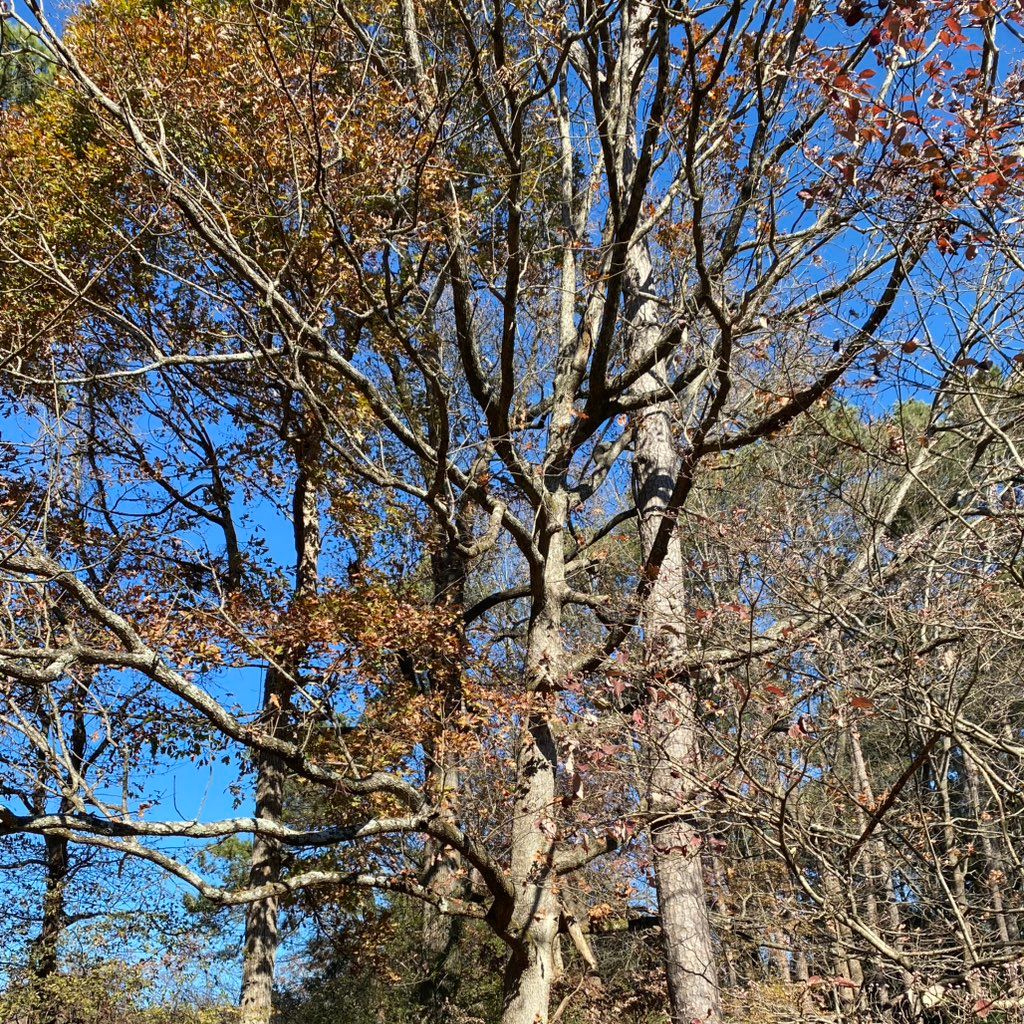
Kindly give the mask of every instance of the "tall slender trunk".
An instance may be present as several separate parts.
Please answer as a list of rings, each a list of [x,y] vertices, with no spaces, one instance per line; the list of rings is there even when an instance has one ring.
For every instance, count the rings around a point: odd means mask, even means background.
[[[993,829],[985,819],[986,811],[983,803],[975,758],[969,751],[964,750],[964,769],[972,818],[978,830],[985,867],[985,882],[989,892],[991,901],[989,905],[996,927],[996,931],[1004,950],[1008,952],[1017,944],[1017,925],[1012,926],[1006,911],[1006,902],[1004,896],[1004,884],[1007,878],[1006,865],[997,846],[998,838],[993,842]],[[1010,996],[1020,997],[1022,989],[1019,962],[1011,961],[1006,966],[1007,988]]]
[[[645,659],[652,696],[647,708],[648,803],[652,815],[651,840],[673,1019],[678,1024],[709,1023],[721,1020],[719,983],[703,878],[702,834],[686,810],[695,797],[699,757],[693,685],[689,673],[681,668],[687,656],[685,629],[685,559],[680,539],[675,532],[650,595],[644,619]],[[640,530],[643,558],[649,554],[659,530],[678,469],[670,408],[662,404],[642,413],[636,425],[634,484],[640,515]]]
[[[673,1022],[677,1024],[712,1024],[722,1019],[719,981],[703,878],[702,834],[685,808],[695,797],[699,757],[693,678],[683,667],[687,659],[686,618],[686,559],[677,527],[673,532],[644,613],[645,662],[652,697],[647,708],[648,802],[652,813],[651,840]],[[673,405],[662,403],[645,409],[636,419],[633,488],[639,516],[642,561],[647,561],[661,528],[680,467],[673,430]],[[653,348],[661,336],[650,254],[643,242],[630,249],[627,268],[628,320],[635,357]],[[641,393],[664,383],[665,367],[659,364],[635,385]]]
[[[273,1014],[273,994],[276,958],[279,945],[279,902],[275,896],[249,904],[246,914],[240,1008],[241,1024],[268,1024]],[[316,480],[321,446],[314,431],[296,444],[297,473],[293,501],[293,525],[295,560],[295,583],[294,598],[298,601],[315,595],[318,581],[318,564],[321,542]],[[279,664],[269,666],[265,674],[260,727],[270,736],[282,735],[288,728],[290,707],[296,679],[304,656],[304,648],[298,646],[286,652]],[[255,817],[280,821],[284,808],[286,772],[276,757],[262,754],[256,757]],[[251,886],[262,885],[279,879],[282,867],[281,851],[276,843],[257,837],[253,843],[249,880]]]
[[[895,870],[884,841],[872,840],[864,851],[865,871],[868,877],[869,907],[868,922],[872,928],[881,934],[888,928],[887,940],[898,948],[904,945],[905,936],[898,907],[895,900],[894,883]],[[850,724],[848,732],[856,785],[870,807],[875,808],[875,797],[864,753],[860,732],[856,724]],[[908,970],[900,968],[900,981],[902,992],[908,1006],[913,1003],[914,978]],[[877,906],[876,893],[882,889],[886,919],[881,920]],[[867,824],[866,814],[861,809],[858,813],[858,829],[862,834]]]
[[[674,1024],[713,1023],[722,1019],[719,983],[703,877],[702,835],[684,809],[692,801],[699,754],[692,678],[681,667],[687,655],[685,558],[678,531],[674,530],[644,613],[645,660],[653,697],[647,708],[648,805],[654,816],[650,832],[672,1014]],[[680,467],[673,431],[672,404],[664,403],[644,409],[636,421],[633,489],[639,515],[642,561],[647,560],[660,529]],[[657,33],[667,32],[657,5],[645,0],[634,0],[624,8],[622,51],[616,70],[617,102],[612,104],[623,179],[627,182],[638,169],[641,116],[637,72],[647,57],[652,26]],[[626,260],[626,313],[633,359],[653,350],[661,334],[657,287],[647,240],[638,240],[628,250]],[[660,363],[636,383],[640,393],[665,383],[666,367]]]
[[[534,600],[528,632],[525,674],[528,705],[524,713],[517,755],[517,784],[514,798],[510,876],[514,894],[514,907],[508,928],[512,949],[505,973],[502,1024],[547,1024],[551,990],[556,975],[556,951],[560,910],[554,886],[553,860],[557,833],[556,796],[557,745],[551,723],[563,660],[561,624],[565,585],[563,532],[567,514],[566,496],[555,494],[549,507],[543,511],[539,541],[544,564],[532,568]]]
[[[452,623],[454,652],[431,675],[431,687],[439,706],[441,722],[436,734],[426,739],[426,789],[442,815],[451,815],[453,802],[463,781],[458,767],[450,762],[445,739],[463,705],[462,680],[464,635],[460,616]],[[450,1005],[457,994],[459,977],[451,968],[450,960],[461,935],[461,922],[431,904],[423,904],[422,940],[428,973],[416,994],[427,1020],[441,1022],[448,1018]],[[439,538],[431,559],[434,606],[458,612],[464,603],[468,566],[464,548],[469,540],[469,527],[463,517],[458,517],[455,526]],[[435,893],[448,897],[456,895],[461,884],[462,859],[458,851],[430,840],[426,845],[426,870],[421,882]]]
[[[835,974],[853,981],[854,989],[844,986],[837,989],[837,998],[841,1019],[847,1019],[847,1015],[854,1012],[858,996],[863,984],[863,971],[861,963],[852,948],[853,936],[851,929],[841,921],[833,919],[830,925],[833,937],[832,958]],[[839,879],[831,870],[825,869],[823,883],[827,904],[842,910],[847,902],[847,898],[842,889]]]
[[[853,930],[840,920],[838,912],[831,922],[831,930],[834,940],[832,951],[835,973],[850,980],[854,987],[841,986],[837,991],[837,1007],[842,1020],[855,1012],[859,996],[862,991],[864,978],[863,966],[854,949],[855,942]],[[826,900],[826,908],[833,907],[838,911],[845,911],[851,900],[850,893],[844,889],[840,875],[835,871],[826,864],[823,869],[823,884]],[[851,760],[849,731],[843,730],[840,735],[837,762],[841,764],[849,764]]]
[[[963,851],[957,823],[958,814],[950,790],[950,779],[953,772],[954,741],[948,736],[943,736],[939,744],[940,756],[936,772],[936,790],[939,797],[942,859],[939,866],[938,880],[956,919],[964,960],[965,982],[972,997],[978,997],[981,993],[976,965],[978,960],[972,912],[966,890],[966,867],[969,859]]]

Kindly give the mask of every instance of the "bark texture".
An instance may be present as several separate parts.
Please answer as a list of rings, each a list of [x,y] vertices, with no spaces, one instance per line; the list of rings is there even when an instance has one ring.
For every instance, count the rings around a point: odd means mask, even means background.
[[[446,741],[455,717],[462,709],[462,650],[465,640],[461,617],[456,613],[463,607],[468,569],[467,546],[470,540],[470,525],[465,516],[456,516],[454,523],[439,531],[431,560],[434,605],[439,608],[453,610],[454,652],[444,658],[430,675],[429,686],[441,709],[441,725],[437,732],[425,740],[426,788],[441,813],[450,817],[462,780],[458,767],[449,758]],[[445,1021],[459,988],[459,975],[450,963],[462,933],[460,920],[428,903],[424,904],[422,938],[427,974],[416,993],[427,1020]],[[455,896],[462,890],[462,858],[457,851],[434,840],[426,842],[426,865],[422,880],[423,885],[446,899]]]
[[[240,998],[241,1024],[267,1024],[273,1018],[273,994],[276,958],[279,944],[279,901],[275,896],[249,904],[246,914],[242,984]],[[295,445],[297,472],[293,501],[293,528],[295,548],[295,599],[300,600],[316,594],[321,540],[316,479],[321,448],[314,432]],[[265,674],[261,726],[270,736],[284,736],[289,726],[289,710],[304,654],[303,648],[298,646],[287,652],[279,665],[270,665]],[[276,757],[264,754],[258,757],[255,802],[255,816],[280,822],[284,810],[286,772]],[[259,886],[279,879],[283,867],[279,844],[258,837],[254,841],[249,876],[249,886]]]
[[[721,1020],[718,972],[707,907],[703,873],[703,837],[692,816],[699,760],[692,678],[681,666],[686,661],[685,610],[685,559],[678,533],[674,533],[650,595],[644,621],[647,675],[651,695],[647,709],[648,804],[652,814],[651,839],[673,1020],[677,1024],[710,1024]],[[654,543],[679,469],[669,407],[658,406],[642,414],[636,426],[635,487],[640,513],[640,533],[645,560]]]
[[[645,658],[651,695],[647,712],[648,803],[654,817],[650,831],[673,1022],[677,1024],[713,1024],[721,1019],[718,973],[707,908],[702,865],[702,836],[687,809],[692,803],[699,756],[692,679],[682,667],[687,655],[685,559],[677,529],[673,531],[650,593],[644,615]],[[648,564],[682,468],[673,428],[673,414],[682,404],[657,403],[641,411],[635,425],[633,484],[639,517],[642,561]],[[615,75],[617,98],[613,106],[624,182],[642,172],[638,71],[643,67],[652,36],[665,42],[667,29],[657,6],[643,1],[628,4],[624,10],[622,54]],[[658,346],[661,329],[657,292],[647,240],[637,238],[627,250],[624,268],[626,311],[634,360]],[[664,364],[659,363],[637,382],[641,394],[665,383]]]
[[[553,862],[558,829],[555,804],[558,749],[551,724],[552,706],[561,676],[563,657],[561,626],[565,582],[564,561],[564,526],[568,504],[564,493],[555,493],[542,513],[538,538],[542,562],[533,568],[535,598],[529,629],[525,669],[528,706],[518,748],[517,783],[513,815],[511,865],[514,908],[508,930],[512,952],[505,972],[503,1024],[547,1024],[551,990],[556,974],[560,906],[554,890],[555,875]]]

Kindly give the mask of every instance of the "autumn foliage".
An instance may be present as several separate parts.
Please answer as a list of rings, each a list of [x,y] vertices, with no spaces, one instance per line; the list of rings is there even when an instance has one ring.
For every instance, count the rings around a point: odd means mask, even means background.
[[[351,1021],[924,1024],[1015,1020],[1024,1009],[1022,645],[1024,10],[981,1],[486,3],[101,0],[56,15],[31,0],[7,14],[0,42],[0,883],[19,923],[5,942],[0,1016],[28,1024]]]

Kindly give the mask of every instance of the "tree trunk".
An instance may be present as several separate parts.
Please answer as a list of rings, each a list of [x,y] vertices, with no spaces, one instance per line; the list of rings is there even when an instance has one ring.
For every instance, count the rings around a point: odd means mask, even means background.
[[[558,934],[560,910],[554,887],[553,861],[557,831],[555,800],[556,792],[557,747],[551,723],[563,662],[561,624],[564,589],[564,526],[567,514],[566,496],[558,492],[542,512],[539,544],[544,564],[532,568],[534,599],[528,634],[525,673],[527,703],[517,756],[517,783],[513,810],[511,866],[514,905],[508,931],[513,950],[505,971],[502,1024],[546,1024],[556,968],[555,948]]]
[[[863,983],[863,972],[861,963],[851,948],[853,936],[849,927],[837,919],[832,919],[831,928],[834,940],[832,949],[834,973],[853,981],[854,989],[844,986],[837,989],[837,999],[842,1019],[854,1011],[857,998]],[[828,906],[833,906],[838,910],[844,909],[847,902],[839,880],[833,872],[825,867],[823,884]]]
[[[532,713],[520,744],[518,770],[520,779],[514,813],[512,855],[512,877],[516,900],[512,925],[513,951],[505,970],[503,1024],[547,1024],[551,987],[555,977],[555,945],[558,932],[559,911],[553,890],[552,858],[555,824],[552,815],[555,786],[556,745],[547,714]]]
[[[683,667],[687,655],[685,556],[676,529],[650,594],[644,618],[645,659],[652,696],[647,709],[648,802],[652,813],[651,840],[673,1021],[677,1024],[711,1024],[721,1019],[719,981],[704,887],[702,856],[703,837],[684,808],[693,801],[699,756],[692,677]],[[640,519],[641,557],[646,562],[660,529],[680,467],[673,434],[672,407],[662,403],[637,416],[633,484]],[[650,284],[651,261],[643,244],[633,248],[629,260],[630,321],[636,355],[650,348],[659,334],[657,311]],[[664,367],[658,367],[639,381],[638,390],[649,390],[661,383]]]
[[[33,974],[40,982],[56,974],[58,963],[58,945],[66,924],[65,899],[65,889],[69,872],[68,842],[65,838],[46,834],[44,841],[45,882],[42,909],[42,920],[40,932],[34,944]]]
[[[460,978],[451,966],[451,956],[455,951],[462,934],[461,921],[443,912],[431,904],[424,904],[422,934],[423,951],[428,973],[418,988],[417,997],[427,1020],[440,1022],[448,1019],[449,1009],[457,995]],[[431,842],[428,847],[430,867],[423,882],[431,891],[446,897],[456,896],[460,888],[461,859],[456,851]]]
[[[47,833],[44,837],[44,887],[40,933],[33,943],[31,971],[37,980],[44,981],[57,973],[59,962],[58,957],[60,941],[68,924],[66,909],[66,892],[71,870],[68,839]],[[87,741],[84,711],[77,704],[72,711],[69,751],[74,771],[81,774],[83,768]],[[47,812],[47,790],[43,781],[47,773],[45,762],[40,760],[38,770],[39,784],[34,793],[33,807],[36,814],[42,815]],[[45,735],[53,726],[48,710],[40,714],[40,728]],[[74,808],[67,795],[60,800],[60,813],[70,813]],[[66,795],[75,783],[73,776],[66,776],[64,785]],[[44,1023],[55,1018],[51,1014],[44,1014]]]
[[[985,880],[991,899],[989,909],[993,917],[1000,943],[1006,952],[1017,944],[1017,930],[1015,924],[1012,928],[1006,911],[1006,904],[1003,893],[1004,883],[1008,876],[1005,864],[996,845],[1003,822],[996,820],[994,828],[985,818],[986,810],[982,799],[977,766],[973,754],[964,749],[964,771],[972,817],[979,834],[985,869]],[[1019,962],[1011,961],[1006,964],[1007,990],[1012,997],[1019,998],[1022,992]]]
[[[685,562],[678,534],[673,537],[649,599],[645,617],[645,659],[652,696],[647,708],[646,734],[649,764],[648,802],[652,815],[651,840],[673,1021],[677,1024],[710,1024],[721,1020],[719,984],[703,878],[702,835],[685,808],[693,802],[699,757],[692,683],[689,673],[679,667],[686,657],[685,622]],[[634,478],[639,510],[643,558],[647,557],[658,532],[678,469],[669,408],[661,405],[644,413],[637,422]]]
[[[968,857],[961,848],[957,819],[958,811],[954,808],[950,788],[950,778],[954,773],[953,758],[954,746],[950,736],[943,736],[939,744],[940,757],[936,774],[936,785],[941,813],[941,860],[938,867],[943,877],[940,886],[947,895],[948,904],[956,918],[964,961],[965,982],[972,997],[977,998],[981,995],[977,967],[978,957],[971,908],[968,901],[965,878]]]
[[[272,1018],[274,980],[276,956],[279,943],[278,918],[278,898],[272,897],[249,904],[246,913],[243,970],[240,1006],[242,1024],[267,1024]],[[258,764],[255,809],[255,817],[279,821],[283,815],[285,774],[277,759],[262,755]],[[281,868],[280,852],[276,843],[258,837],[254,839],[248,885],[255,886],[278,880]],[[280,732],[282,715],[272,709],[283,707],[290,695],[290,686],[272,666],[266,671],[263,707],[270,710],[269,732]]]
[[[885,842],[873,839],[864,852],[866,872],[869,878],[868,890],[871,900],[869,907],[869,924],[892,944],[898,948],[904,945],[905,935],[895,897],[893,880],[895,873]],[[860,732],[855,723],[849,726],[849,740],[857,788],[863,794],[868,807],[875,808],[875,796],[864,753]],[[914,988],[913,976],[904,968],[900,968],[900,986],[907,1005],[911,1005]],[[879,920],[874,890],[884,887],[885,921],[889,934],[884,936],[883,925]],[[868,823],[862,809],[858,817],[858,828],[862,834]]]
[[[425,788],[443,815],[451,815],[453,802],[461,786],[461,772],[448,761],[445,739],[455,717],[463,708],[462,685],[462,659],[464,639],[461,616],[456,616],[452,627],[457,633],[456,651],[448,662],[431,674],[431,689],[440,706],[441,722],[436,734],[425,741],[426,778]],[[418,990],[417,997],[427,1020],[440,1022],[448,1019],[450,1006],[457,994],[460,977],[451,969],[450,958],[458,943],[462,930],[460,920],[428,903],[423,906],[423,950],[428,972]],[[439,538],[431,559],[434,607],[459,610],[464,603],[468,561],[460,547],[470,541],[468,521],[457,516],[456,523]],[[434,892],[447,897],[458,895],[462,882],[462,859],[457,851],[431,840],[426,843],[426,870],[421,882]]]
[[[30,967],[33,978],[39,985],[39,995],[42,1000],[38,1013],[38,1024],[75,1024],[74,1020],[67,1020],[68,1007],[55,1005],[52,998],[58,993],[53,986],[59,984],[56,978],[59,964],[59,944],[67,926],[66,905],[66,890],[70,869],[68,840],[58,836],[44,835],[44,857],[45,871],[41,928],[32,945]]]
[[[240,999],[240,1024],[268,1024],[273,1014],[273,993],[276,957],[279,944],[278,898],[270,897],[248,905],[245,926],[243,972]],[[295,598],[299,599],[316,594],[318,578],[318,561],[321,543],[316,477],[321,447],[315,434],[310,434],[296,445],[297,476],[293,498],[293,528],[295,548]],[[270,736],[281,735],[288,726],[288,714],[295,683],[304,655],[304,648],[300,645],[285,653],[279,666],[270,665],[265,674],[261,722],[262,729]],[[259,754],[256,758],[257,778],[255,800],[255,817],[279,821],[283,814],[285,791],[285,771],[276,757]],[[253,887],[275,881],[280,877],[282,862],[278,844],[256,837],[254,841],[248,883]]]

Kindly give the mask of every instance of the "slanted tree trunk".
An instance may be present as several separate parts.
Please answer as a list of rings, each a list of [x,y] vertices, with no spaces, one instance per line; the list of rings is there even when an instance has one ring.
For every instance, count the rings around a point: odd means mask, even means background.
[[[267,1024],[272,1019],[275,966],[279,940],[279,901],[275,895],[249,904],[246,914],[240,1009],[241,1024]],[[319,440],[313,431],[296,444],[297,475],[293,497],[293,529],[296,561],[294,597],[298,600],[316,594],[318,578],[318,564],[321,542],[316,479],[320,454]],[[288,714],[296,680],[305,651],[299,646],[287,651],[279,664],[269,666],[265,674],[260,727],[270,736],[282,735],[288,728]],[[261,754],[256,757],[257,777],[255,799],[255,817],[279,821],[283,815],[286,774],[277,757]],[[249,886],[263,885],[278,880],[282,869],[281,851],[276,843],[258,837],[254,839],[249,876]]]

